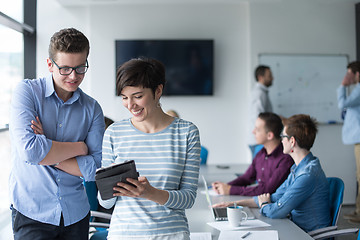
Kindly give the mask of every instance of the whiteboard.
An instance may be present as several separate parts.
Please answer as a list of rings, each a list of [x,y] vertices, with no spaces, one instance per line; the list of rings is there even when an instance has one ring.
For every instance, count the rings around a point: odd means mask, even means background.
[[[307,114],[316,118],[318,122],[325,123],[342,122],[341,115],[341,111],[337,106],[337,101],[336,90],[340,84],[346,72],[346,68],[348,63],[348,56],[344,54],[336,55],[290,54],[259,54],[259,63],[270,67],[272,71],[274,79],[273,84],[269,90],[269,94],[273,107],[274,112],[285,117],[289,117],[295,114]]]

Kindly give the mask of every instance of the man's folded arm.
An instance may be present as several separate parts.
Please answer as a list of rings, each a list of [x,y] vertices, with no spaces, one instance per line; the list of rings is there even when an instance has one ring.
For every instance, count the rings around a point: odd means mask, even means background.
[[[44,159],[43,159],[38,163],[41,165],[52,165],[63,162],[65,160],[76,157],[76,156],[87,155],[88,151],[88,149],[85,143],[83,142],[62,142],[52,141],[52,145],[49,152],[47,154]]]

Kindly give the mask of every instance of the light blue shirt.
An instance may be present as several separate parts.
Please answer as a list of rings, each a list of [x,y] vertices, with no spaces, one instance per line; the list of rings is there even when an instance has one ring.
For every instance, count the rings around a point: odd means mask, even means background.
[[[346,89],[343,85],[339,86],[337,90],[338,106],[341,110],[342,109],[346,108],[346,112],[343,125],[342,132],[342,140],[344,144],[355,144],[360,143],[360,84],[357,84],[349,96],[346,96]]]
[[[329,226],[331,222],[329,200],[329,187],[328,182],[319,162],[318,158],[309,153],[298,165],[294,164],[286,181],[277,189],[275,193],[271,195],[271,204],[267,204],[259,211],[264,215],[271,218],[285,218],[290,214],[291,220],[306,232]],[[258,204],[258,198],[254,197],[255,202]]]
[[[257,82],[253,89],[252,88],[251,97],[251,103],[249,109],[249,118],[248,139],[248,144],[251,145],[255,145],[257,144],[253,133],[252,132],[255,126],[255,122],[258,117],[259,114],[263,112],[273,112],[273,108],[269,97],[269,87],[266,86],[258,82]]]
[[[141,176],[145,176],[153,187],[167,191],[169,195],[167,202],[163,205],[143,198],[121,197],[112,198],[104,201],[99,197],[100,204],[106,208],[109,208],[116,204],[113,212],[108,235],[109,239],[116,238],[116,236],[127,237],[146,237],[168,235],[172,235],[178,233],[189,233],[188,224],[185,214],[185,209],[191,208],[195,202],[198,180],[200,160],[200,143],[199,132],[196,126],[190,122],[176,118],[168,127],[161,131],[156,133],[145,133],[135,128],[129,119],[117,122],[108,127],[104,135],[102,165],[108,166],[114,163],[120,163],[130,159],[135,161],[137,170]]]
[[[89,212],[89,206],[86,193],[80,177],[74,176],[50,166],[43,166],[38,164],[48,153],[52,145],[52,141],[71,142],[84,141],[88,147],[89,155],[76,157],[81,172],[85,180],[90,181],[94,180],[95,172],[101,163],[101,155],[102,141],[105,125],[101,107],[94,99],[83,93],[81,89],[77,89],[69,100],[64,103],[57,95],[54,90],[52,75],[45,78],[30,80],[26,79],[19,83],[13,94],[10,121],[10,136],[12,147],[11,157],[12,161],[12,168],[9,181],[10,199],[15,209],[24,215],[34,220],[54,225],[59,225],[62,212],[65,226],[75,223],[84,218]],[[31,128],[31,120],[35,120],[35,116],[39,116],[45,135],[36,135]]]

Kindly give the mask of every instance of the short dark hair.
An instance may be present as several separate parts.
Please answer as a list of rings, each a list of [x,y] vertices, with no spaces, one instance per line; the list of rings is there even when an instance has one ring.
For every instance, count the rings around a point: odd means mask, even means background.
[[[89,42],[87,38],[83,33],[79,31],[74,28],[67,28],[61,30],[57,32],[51,37],[49,47],[49,58],[56,60],[56,53],[60,52],[71,53],[79,53],[86,52],[86,53],[88,57],[90,47],[89,46]]]
[[[283,127],[282,121],[280,117],[277,114],[269,112],[262,112],[257,116],[265,122],[265,126],[266,130],[271,132],[273,133],[275,138],[278,139],[280,139],[280,135],[282,131]]]
[[[294,115],[289,118],[283,120],[283,123],[286,128],[286,131],[287,135],[292,136],[295,138],[297,143],[298,143],[299,147],[308,150],[310,150],[313,145],[318,130],[317,125],[318,124],[315,118],[310,117],[309,115],[301,114],[296,114],[298,115]]]
[[[155,96],[155,92],[158,86],[162,84],[164,88],[166,83],[165,76],[165,68],[163,64],[159,61],[155,59],[150,58],[140,57],[141,58],[132,59],[126,62],[119,66],[117,70],[116,83],[116,90],[117,96],[120,96],[123,89],[128,86],[138,87],[140,86],[144,88],[150,88]]]
[[[347,67],[347,69],[351,69],[352,73],[357,74],[355,73],[360,72],[360,61],[356,61],[349,63]]]
[[[260,76],[264,76],[267,69],[271,70],[270,69],[270,67],[265,65],[259,65],[255,70],[254,74],[255,76],[256,81],[258,81],[258,77]]]

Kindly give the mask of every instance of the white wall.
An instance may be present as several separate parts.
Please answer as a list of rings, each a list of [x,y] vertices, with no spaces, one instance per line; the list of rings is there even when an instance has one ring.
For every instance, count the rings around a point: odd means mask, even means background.
[[[88,93],[100,102],[106,115],[117,120],[130,116],[121,104],[121,99],[115,96],[115,39],[158,38],[211,38],[215,40],[215,95],[210,97],[162,97],[163,109],[176,109],[183,118],[194,122],[200,129],[202,144],[210,148],[208,164],[213,164],[250,162],[250,154],[246,144],[247,108],[250,88],[254,84],[253,71],[257,64],[258,53],[337,53],[348,54],[351,60],[355,60],[355,10],[352,1],[328,1],[312,3],[314,1],[257,1],[217,4],[182,4],[166,5],[162,4],[138,5],[100,5],[63,7],[56,1],[38,0],[38,48],[37,71],[39,76],[48,73],[45,63],[49,39],[54,32],[64,27],[75,27],[82,31],[89,37],[91,46],[89,61],[90,68],[82,87]],[[355,174],[352,146],[343,146],[340,140],[341,125],[321,126],[318,137],[313,150],[315,155],[319,156],[328,175],[341,177],[345,180],[346,188],[345,202],[353,202],[355,191]]]
[[[248,42],[249,30],[248,3],[220,5],[216,4],[205,5],[157,5],[153,4],[145,6],[133,5],[126,5],[104,6],[98,5],[86,8],[73,7],[64,9],[57,2],[41,0],[38,3],[38,31],[43,33],[38,41],[48,42],[51,34],[59,28],[69,26],[77,27],[89,36],[91,47],[89,60],[90,68],[85,80],[87,92],[99,101],[106,115],[117,120],[130,116],[127,111],[122,105],[120,97],[115,97],[115,39],[168,38],[182,39],[191,38],[206,38],[215,40],[215,95],[210,97],[163,97],[161,101],[164,109],[176,109],[182,117],[195,123],[200,129],[202,144],[210,148],[208,163],[250,162],[250,154],[246,144],[246,139],[241,136],[246,127],[246,113],[241,109],[246,109],[249,85],[248,77],[249,65]],[[39,59],[45,59],[47,55],[47,44],[42,44],[38,46]],[[38,62],[38,74],[40,75],[47,70],[43,62]],[[43,14],[44,9],[56,8]]]
[[[163,97],[161,101],[165,110],[172,108],[177,110],[182,118],[192,121],[200,128],[202,144],[210,148],[209,163],[222,162],[232,162],[239,161],[238,156],[247,151],[245,140],[240,136],[245,124],[244,114],[238,109],[244,109],[247,92],[246,72],[248,68],[246,61],[249,56],[245,55],[248,43],[242,34],[248,32],[247,4],[220,6],[206,6],[194,5],[193,9],[188,6],[160,6],[156,5],[142,6],[122,6],[109,8],[105,6],[91,9],[91,36],[93,49],[91,62],[95,66],[102,66],[92,69],[93,76],[101,76],[101,79],[92,82],[93,89],[102,89],[102,91],[92,91],[92,95],[100,101],[105,113],[117,119],[121,119],[128,115],[128,111],[121,105],[121,99],[114,96],[115,88],[115,58],[114,39],[136,39],[151,38],[169,39],[203,38],[215,40],[215,95],[211,97]],[[108,28],[103,26],[114,26]]]

